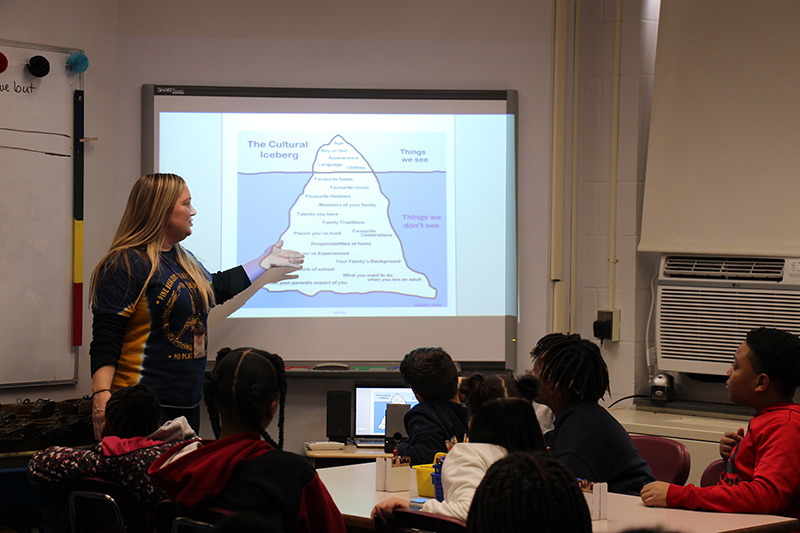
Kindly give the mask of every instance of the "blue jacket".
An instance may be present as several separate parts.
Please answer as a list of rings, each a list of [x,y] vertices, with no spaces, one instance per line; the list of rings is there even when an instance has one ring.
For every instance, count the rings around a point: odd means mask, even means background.
[[[468,409],[462,405],[451,401],[439,400],[421,402],[408,411],[404,418],[404,424],[408,437],[407,441],[398,444],[398,455],[411,457],[411,465],[428,464],[433,462],[434,455],[438,452],[447,452],[445,442],[455,436],[460,443],[468,430]]]

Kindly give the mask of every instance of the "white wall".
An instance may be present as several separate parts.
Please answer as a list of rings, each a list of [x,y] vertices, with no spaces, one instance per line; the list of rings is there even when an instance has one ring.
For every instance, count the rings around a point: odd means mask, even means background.
[[[646,161],[659,0],[625,0],[623,4],[619,128],[617,222],[617,252],[615,305],[620,311],[620,342],[605,342],[602,352],[610,370],[612,395],[605,403],[646,390],[645,330],[650,304],[650,280],[656,269],[656,255],[636,253],[640,231],[641,209]],[[612,111],[615,15],[615,0],[582,1],[581,34],[578,164],[577,332],[590,338],[597,309],[608,307],[608,279]]]
[[[529,349],[548,329],[549,289],[547,271],[553,0],[530,1],[495,0],[382,3],[364,0],[336,3],[261,2],[189,0],[123,2],[111,0],[85,0],[67,3],[54,0],[0,1],[0,34],[6,39],[84,48],[91,64],[85,76],[86,108],[86,135],[100,137],[86,152],[85,233],[85,279],[109,244],[131,185],[139,175],[140,147],[140,85],[147,83],[207,84],[257,86],[458,89],[515,89],[519,91],[519,294],[518,367],[527,367]],[[287,429],[289,449],[299,450],[300,441],[324,438],[325,390],[352,386],[327,380],[291,381]],[[21,397],[71,398],[90,392],[88,348],[90,313],[84,323],[86,344],[80,351],[78,386],[0,391],[0,404]]]

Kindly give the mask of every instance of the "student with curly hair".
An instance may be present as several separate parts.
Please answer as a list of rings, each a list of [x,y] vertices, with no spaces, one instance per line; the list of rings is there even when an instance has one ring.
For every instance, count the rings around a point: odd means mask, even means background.
[[[590,533],[592,529],[590,513],[585,499],[573,475],[557,460],[548,453],[515,453],[499,460],[490,467],[475,493],[467,520],[467,533],[516,533],[522,531],[534,531],[538,533]]]
[[[32,483],[53,494],[64,495],[69,491],[73,482],[84,477],[100,477],[119,483],[152,509],[167,495],[159,486],[153,483],[147,472],[150,465],[164,452],[181,441],[196,437],[185,418],[180,417],[159,427],[161,408],[155,393],[142,384],[118,389],[107,401],[102,440],[90,449],[85,450],[54,446],[35,453],[28,464],[28,476]]]
[[[285,408],[287,384],[283,360],[277,355],[250,347],[232,350],[225,348],[218,353],[215,368],[205,381],[204,395],[216,440],[199,440],[171,449],[151,466],[150,473],[166,490],[170,497],[179,505],[188,509],[210,506],[259,515],[269,523],[280,524],[280,530],[287,532],[344,532],[343,518],[313,467],[301,456],[283,451]],[[265,430],[278,412],[278,440],[274,440]]]
[[[518,379],[508,376],[495,376],[486,378],[478,373],[462,382],[460,392],[466,396],[471,414],[469,442],[456,444],[449,452],[442,466],[442,481],[444,501],[440,502],[434,499],[427,500],[422,507],[423,511],[466,520],[475,490],[489,467],[496,461],[511,452],[520,451],[545,451],[543,437],[531,401],[538,393],[538,381],[534,376],[526,375]],[[388,520],[395,508],[409,508],[410,501],[399,498],[389,498],[376,505],[372,513],[373,519]]]
[[[553,431],[547,434],[546,441],[554,456],[564,463],[577,477],[596,482],[607,482],[609,491],[637,495],[645,484],[655,480],[651,469],[639,454],[627,432],[598,402],[610,390],[608,370],[597,345],[576,335],[571,335],[555,340],[549,347],[534,358],[533,373],[540,379],[540,390],[536,401],[545,404],[553,411],[555,419]]]
[[[772,328],[758,328],[750,331],[736,352],[734,362],[728,372],[727,388],[731,402],[753,408],[757,411],[748,424],[747,433],[743,428],[725,433],[720,442],[720,454],[726,461],[726,469],[717,485],[708,487],[679,486],[657,481],[642,488],[641,495],[644,505],[688,508],[740,513],[778,514],[800,519],[800,406],[792,401],[800,379],[800,338],[788,332]]]

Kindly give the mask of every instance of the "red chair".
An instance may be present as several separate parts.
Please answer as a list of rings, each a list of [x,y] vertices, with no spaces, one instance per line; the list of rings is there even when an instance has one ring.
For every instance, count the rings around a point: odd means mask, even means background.
[[[385,525],[381,520],[375,520],[375,529],[376,533],[404,533],[408,532],[423,533],[466,533],[466,522],[453,518],[415,510],[403,509],[394,509],[393,516]]]
[[[677,441],[663,437],[646,435],[631,435],[633,442],[642,458],[646,460],[657,480],[679,485],[684,485],[688,478],[691,465],[691,457],[688,448],[683,444]]]
[[[722,458],[709,464],[701,475],[700,486],[704,487],[716,485],[720,480],[722,473],[725,472],[727,463]]]

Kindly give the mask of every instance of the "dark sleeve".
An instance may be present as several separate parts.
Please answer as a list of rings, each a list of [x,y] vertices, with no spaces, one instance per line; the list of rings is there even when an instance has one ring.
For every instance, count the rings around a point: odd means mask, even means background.
[[[319,532],[336,533],[345,533],[345,526],[342,515],[317,473],[314,477],[303,489],[297,523],[297,531],[301,533],[315,533]]]
[[[244,290],[249,287],[251,283],[243,267],[238,266],[231,269],[212,274],[212,284],[216,304],[220,304],[230,299]]]
[[[411,458],[411,465],[431,464],[436,453],[446,451],[444,432],[440,425],[419,411],[415,412],[413,408],[406,415],[405,423],[408,436],[407,441],[398,443],[397,449],[400,456],[407,456]]]
[[[117,366],[121,353],[125,332],[130,317],[95,311],[93,316],[92,333],[92,340],[90,344],[90,366],[92,375],[101,367],[109,365]]]

